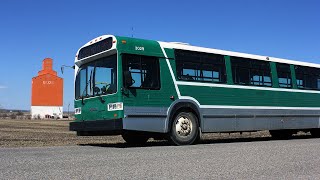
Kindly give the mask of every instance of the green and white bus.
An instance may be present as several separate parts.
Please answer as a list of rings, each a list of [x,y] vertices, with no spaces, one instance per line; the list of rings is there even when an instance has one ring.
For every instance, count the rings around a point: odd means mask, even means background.
[[[239,132],[269,130],[271,135],[277,137],[288,137],[299,131],[309,132],[316,137],[320,137],[320,65],[316,64],[242,53],[192,46],[184,43],[164,42],[109,35],[104,35],[90,41],[78,50],[75,60],[75,121],[70,123],[70,130],[75,131],[81,136],[106,135],[121,135],[127,143],[144,143],[150,138],[166,138],[177,145],[186,145],[195,143],[200,137],[202,133],[223,132]]]

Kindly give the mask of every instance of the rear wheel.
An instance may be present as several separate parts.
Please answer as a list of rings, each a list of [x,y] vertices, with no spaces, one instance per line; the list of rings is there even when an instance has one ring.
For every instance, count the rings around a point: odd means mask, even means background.
[[[316,138],[320,138],[320,129],[314,129],[310,130],[311,135]]]
[[[290,139],[292,136],[293,132],[289,130],[270,130],[269,132],[272,137],[272,138],[279,139]]]
[[[189,145],[195,143],[198,138],[199,134],[199,129],[198,120],[196,116],[192,113],[182,112],[180,112],[175,118],[172,122],[171,130],[169,136],[170,141],[172,142],[176,145]]]
[[[130,131],[126,131],[122,133],[122,137],[128,144],[133,145],[144,145],[148,140],[149,138],[150,137],[145,134],[141,132]]]

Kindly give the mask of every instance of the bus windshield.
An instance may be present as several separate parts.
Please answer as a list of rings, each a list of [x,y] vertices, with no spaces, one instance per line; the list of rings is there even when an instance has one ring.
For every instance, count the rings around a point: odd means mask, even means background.
[[[101,58],[92,62],[85,64],[80,67],[76,77],[75,88],[75,99],[85,98],[116,93],[117,91],[117,54],[110,56]]]

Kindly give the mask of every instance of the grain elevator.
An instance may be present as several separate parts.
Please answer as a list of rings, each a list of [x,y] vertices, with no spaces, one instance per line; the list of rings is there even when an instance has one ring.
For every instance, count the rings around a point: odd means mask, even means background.
[[[51,118],[62,118],[63,114],[63,79],[57,76],[57,72],[53,70],[53,60],[50,58],[45,58],[42,63],[42,70],[38,72],[37,76],[32,78],[32,83],[31,106],[31,112],[32,118],[36,119],[41,118],[41,119],[46,118],[46,119]]]

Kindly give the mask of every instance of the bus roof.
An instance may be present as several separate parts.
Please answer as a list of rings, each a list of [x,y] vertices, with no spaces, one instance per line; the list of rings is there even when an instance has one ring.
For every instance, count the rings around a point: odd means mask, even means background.
[[[193,46],[186,43],[176,42],[170,42],[154,41],[159,43],[163,48],[176,49],[193,51],[200,52],[210,53],[224,55],[238,57],[253,59],[267,61],[282,63],[288,64],[299,65],[303,66],[320,68],[320,64],[305,62],[293,60],[284,59],[273,57],[258,55],[243,53],[231,51],[222,50],[218,49],[208,48],[196,46]],[[127,38],[125,37],[110,35],[103,35],[96,38],[95,38],[84,45],[77,51],[75,62],[78,62],[77,57],[79,53],[80,49],[100,41],[109,37],[113,37],[111,38],[115,40],[118,38]],[[146,39],[130,38],[131,39],[142,40],[146,41]],[[114,44],[111,49],[115,49],[115,44]],[[152,41],[154,40],[150,40],[148,41]]]
[[[189,45],[186,43],[164,42],[158,41],[162,47],[166,48],[175,49],[186,50],[200,52],[211,53],[223,55],[238,57],[261,60],[274,62],[290,64],[297,65],[312,67],[320,68],[320,64],[311,63],[299,61],[284,59],[266,56],[257,55],[244,53],[229,51],[202,47]]]

